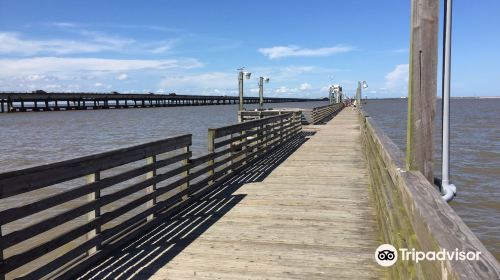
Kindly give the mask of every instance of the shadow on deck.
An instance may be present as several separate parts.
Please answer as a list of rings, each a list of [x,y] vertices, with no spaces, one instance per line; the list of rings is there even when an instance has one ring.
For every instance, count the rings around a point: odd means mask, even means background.
[[[142,236],[103,261],[99,264],[88,269],[79,279],[143,279],[147,278],[169,262],[243,199],[245,195],[232,195],[244,184],[263,181],[267,176],[305,142],[314,133],[308,132],[301,132],[300,134],[258,161],[229,179],[220,186],[212,190],[174,215],[166,219],[153,229],[147,232]]]

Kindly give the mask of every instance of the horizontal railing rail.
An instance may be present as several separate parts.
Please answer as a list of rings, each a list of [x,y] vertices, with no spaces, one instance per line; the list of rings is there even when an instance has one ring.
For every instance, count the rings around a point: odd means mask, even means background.
[[[190,202],[202,192],[219,184],[261,156],[297,135],[301,131],[300,114],[289,113],[224,127],[209,129],[208,153],[194,158],[190,150],[193,135],[187,134],[113,151],[0,174],[0,201],[4,206],[0,210],[0,277],[49,278],[70,278],[87,266],[104,257],[156,223],[162,218]]]
[[[323,122],[329,118],[333,117],[336,114],[344,107],[344,103],[338,103],[336,104],[332,104],[324,106],[313,108],[310,116],[312,125],[313,124],[318,124]]]

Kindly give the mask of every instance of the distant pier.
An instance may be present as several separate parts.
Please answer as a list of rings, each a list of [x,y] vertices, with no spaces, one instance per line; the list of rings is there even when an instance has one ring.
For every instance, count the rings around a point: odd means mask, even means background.
[[[36,92],[32,93],[12,92],[0,93],[0,109],[1,113],[12,112],[44,111],[79,110],[102,109],[114,109],[137,108],[160,107],[187,106],[218,105],[239,104],[239,96],[217,96],[195,95],[159,94],[103,93],[54,93]],[[322,99],[290,98],[278,97],[264,97],[264,103],[306,102],[309,101],[322,101]],[[244,103],[249,104],[259,104],[259,97],[244,97]]]

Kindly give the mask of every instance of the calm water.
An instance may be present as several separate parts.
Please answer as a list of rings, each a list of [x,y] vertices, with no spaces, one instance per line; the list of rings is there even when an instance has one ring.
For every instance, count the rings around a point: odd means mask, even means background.
[[[156,108],[107,110],[0,114],[0,136],[2,140],[0,147],[0,172],[58,161],[151,141],[185,133],[193,133],[193,154],[200,154],[207,151],[207,129],[235,123],[237,119],[236,115],[237,105],[214,106]],[[498,188],[500,169],[498,162],[500,155],[500,127],[497,122],[500,117],[500,100],[452,100],[451,166],[452,178],[458,189],[458,196],[451,205],[494,255],[500,260],[500,195]],[[377,123],[404,150],[406,122],[406,100],[374,100],[367,103],[365,107]],[[326,105],[326,102],[308,102],[306,103],[294,103],[272,104],[273,107],[290,108],[294,107],[309,108]],[[440,135],[436,135],[436,145],[440,144]],[[251,110],[257,105],[245,105]],[[437,164],[436,168],[437,174],[441,167]],[[440,126],[439,117],[436,124]]]
[[[500,99],[453,99],[451,103],[450,130],[450,174],[451,180],[457,187],[458,193],[451,206],[493,254],[500,260],[500,192],[499,186],[500,168],[500,126],[498,122],[500,118]],[[407,107],[406,98],[396,100],[369,100],[364,108],[376,122],[403,151],[405,150],[406,134]],[[440,177],[441,169],[441,104],[438,100],[436,119],[436,135],[435,142],[436,154],[435,175]]]
[[[207,128],[212,127],[218,127],[236,123],[238,105],[219,105],[217,106],[195,106],[181,107],[102,110],[44,112],[33,112],[6,114],[0,114],[0,137],[2,145],[0,145],[0,172],[72,158],[111,150],[131,145],[162,139],[176,135],[189,133],[193,134],[193,153],[197,154],[207,151]],[[266,104],[266,107],[285,108],[311,108],[327,105],[327,102],[305,102],[297,103]],[[248,109],[258,108],[256,104],[244,105]]]

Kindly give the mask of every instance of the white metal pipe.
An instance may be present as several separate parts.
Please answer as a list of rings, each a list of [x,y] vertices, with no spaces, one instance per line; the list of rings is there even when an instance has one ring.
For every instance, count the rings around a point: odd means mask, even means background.
[[[443,48],[443,66],[442,89],[442,174],[441,191],[443,195],[443,199],[450,202],[456,194],[456,187],[450,183],[449,174],[449,164],[450,160],[449,155],[449,133],[450,129],[449,124],[450,90],[450,82],[451,60],[451,40],[452,18],[452,0],[445,0],[444,3],[445,8],[444,27],[444,31],[443,35],[444,39]]]

